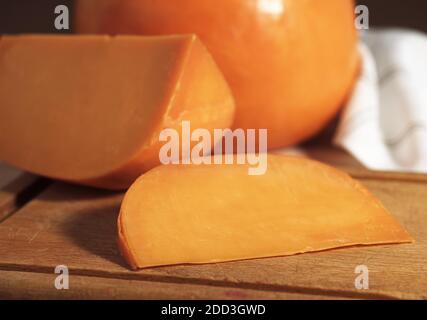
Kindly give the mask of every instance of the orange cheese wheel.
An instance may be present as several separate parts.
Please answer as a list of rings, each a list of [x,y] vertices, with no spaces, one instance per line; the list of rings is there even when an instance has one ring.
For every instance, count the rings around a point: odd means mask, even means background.
[[[354,0],[162,0],[78,0],[75,14],[76,30],[82,33],[133,34],[157,35],[161,34],[196,33],[211,52],[229,82],[236,100],[237,111],[234,128],[265,128],[269,130],[269,148],[292,145],[311,137],[322,129],[337,113],[351,90],[358,71],[357,33],[354,26]]]
[[[234,101],[227,83],[209,53],[195,36],[149,37],[129,36],[3,36],[0,42],[0,159],[18,167],[43,176],[111,189],[123,189],[129,187],[138,176],[160,163],[159,152],[162,145],[159,141],[159,134],[163,128],[179,129],[183,120],[191,121],[193,128],[202,127],[210,130],[229,127],[232,123],[234,114]]]

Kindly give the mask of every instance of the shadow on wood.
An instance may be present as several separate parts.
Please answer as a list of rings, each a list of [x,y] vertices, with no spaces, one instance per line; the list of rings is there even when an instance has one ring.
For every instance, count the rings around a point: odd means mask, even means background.
[[[103,207],[83,209],[68,217],[63,223],[61,227],[65,235],[76,245],[92,254],[103,258],[111,262],[127,268],[125,263],[119,252],[117,244],[117,219],[120,208],[119,202],[117,205],[107,205]]]

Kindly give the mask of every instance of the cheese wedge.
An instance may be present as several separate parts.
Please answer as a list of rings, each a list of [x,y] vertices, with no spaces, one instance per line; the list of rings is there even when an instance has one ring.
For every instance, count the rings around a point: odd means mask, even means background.
[[[204,128],[212,131],[216,128],[227,128],[232,124],[234,115],[234,101],[227,83],[208,52],[196,36],[139,37],[135,36],[58,36],[27,35],[23,36],[3,36],[0,40],[0,159],[18,167],[44,176],[112,189],[123,189],[129,187],[134,180],[144,172],[159,164],[159,150],[162,145],[159,141],[159,132],[166,127],[179,130],[182,120],[190,121],[193,128]]]
[[[359,183],[340,171],[317,162],[303,158],[269,155],[267,173],[262,176],[248,176],[248,165],[216,165],[160,166],[150,171],[138,179],[128,191],[123,201],[118,221],[119,245],[122,253],[132,269],[165,265],[210,263],[237,260],[290,255],[356,245],[387,244],[413,242],[412,238],[374,196]]]

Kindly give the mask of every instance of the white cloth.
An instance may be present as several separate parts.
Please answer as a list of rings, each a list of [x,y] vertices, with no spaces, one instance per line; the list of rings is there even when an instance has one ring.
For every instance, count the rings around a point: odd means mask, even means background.
[[[414,172],[427,172],[427,36],[421,33],[397,29],[367,31],[362,34],[362,41],[360,48],[363,64],[360,76],[340,120],[334,139],[334,144],[347,150],[363,163],[367,167],[374,170]]]

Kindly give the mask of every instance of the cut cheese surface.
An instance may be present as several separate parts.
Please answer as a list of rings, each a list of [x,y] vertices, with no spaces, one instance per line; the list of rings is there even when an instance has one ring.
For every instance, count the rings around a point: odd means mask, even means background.
[[[386,244],[412,242],[412,238],[374,196],[359,183],[340,171],[317,162],[303,158],[269,155],[267,174],[260,176],[248,176],[248,165],[215,165],[161,166],[153,169],[141,177],[134,183],[125,196],[118,221],[119,243],[122,254],[133,269],[164,265],[185,264],[197,264],[289,255],[355,245]]]
[[[178,128],[183,120],[191,121],[192,126],[212,130],[216,128],[227,128],[232,124],[234,115],[234,101],[227,84],[209,53],[195,36],[140,37],[136,36],[57,36],[26,35],[22,36],[2,36],[0,42],[0,159],[20,168],[45,176],[113,189],[127,188],[140,174],[159,164],[159,132],[165,128]]]

